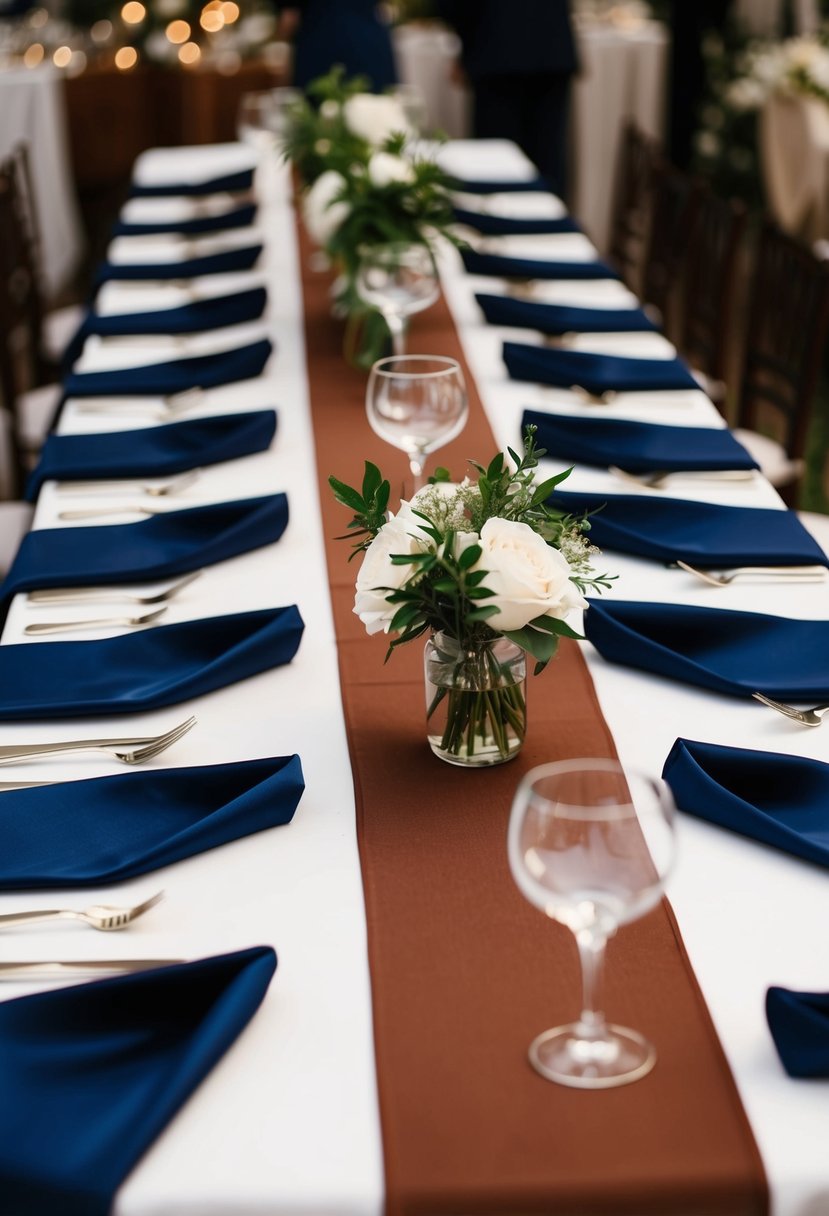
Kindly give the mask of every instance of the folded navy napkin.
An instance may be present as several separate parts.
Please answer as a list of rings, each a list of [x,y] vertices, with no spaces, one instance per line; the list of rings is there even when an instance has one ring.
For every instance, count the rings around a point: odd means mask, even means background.
[[[683,811],[806,860],[825,866],[829,865],[829,764],[802,757],[709,744],[680,738],[674,744],[664,766],[663,776],[673,793],[676,804]]]
[[[698,385],[682,360],[633,358],[571,350],[563,350],[505,341],[503,348],[503,358],[511,379],[532,381],[564,388],[578,386],[596,395],[609,391],[644,391],[698,389]]]
[[[112,883],[135,877],[251,834],[290,822],[301,798],[305,785],[298,755],[227,764],[142,771],[89,780],[63,782],[48,786],[5,792],[0,800],[0,830],[6,843],[0,858],[0,891],[50,887],[63,888]]]
[[[256,320],[263,314],[267,301],[267,291],[263,286],[225,296],[192,302],[176,307],[138,313],[103,315],[90,311],[69,344],[64,357],[65,366],[70,367],[80,354],[86,339],[89,335],[116,336],[199,333]]]
[[[489,324],[533,329],[552,335],[575,333],[655,332],[657,328],[641,308],[608,309],[552,304],[500,295],[477,293],[475,297]]]
[[[462,208],[454,207],[454,218],[456,222],[472,228],[485,235],[547,234],[574,233],[582,231],[579,226],[571,216],[552,218],[531,218],[500,216],[470,211]]]
[[[133,182],[129,191],[132,197],[191,196],[199,196],[217,193],[232,193],[250,190],[253,185],[254,170],[252,168],[197,182],[174,182],[152,185],[144,185]]]
[[[194,419],[128,431],[82,435],[50,435],[44,444],[39,462],[31,474],[26,487],[26,498],[33,500],[44,482],[51,479],[62,481],[166,476],[268,450],[276,430],[276,412],[267,409],[251,412]]]
[[[198,387],[209,388],[259,376],[262,372],[273,349],[271,340],[264,339],[238,348],[220,352],[128,368],[81,372],[70,372],[64,379],[64,394],[68,397],[106,396],[125,395],[133,396],[174,394]]]
[[[167,512],[128,524],[70,528],[38,529],[29,532],[23,539],[8,574],[0,586],[0,603],[20,592],[46,588],[111,585],[154,581],[196,570],[277,541],[288,523],[288,500],[283,493],[264,497],[222,503]]]
[[[257,212],[257,204],[250,203],[220,214],[200,216],[186,220],[151,222],[143,222],[117,221],[113,229],[113,236],[140,235],[149,235],[169,233],[189,235],[198,235],[247,227],[254,223]]]
[[[681,560],[698,567],[722,569],[742,565],[784,566],[815,565],[829,566],[829,559],[818,543],[802,525],[795,512],[762,508],[735,507],[660,497],[657,510],[648,496],[566,492],[556,490],[547,501],[549,505],[569,514],[590,514],[590,540],[600,547],[669,563]]]
[[[522,421],[522,434],[527,425],[537,426],[537,443],[556,459],[602,467],[614,465],[632,472],[749,470],[758,467],[746,450],[726,428],[697,428],[666,426],[619,419],[556,415],[526,409]]]
[[[291,661],[299,647],[304,625],[297,607],[290,606],[183,622],[101,640],[19,643],[0,647],[0,720],[70,717],[140,712],[188,700]]]
[[[829,1078],[829,993],[795,991],[775,986],[768,989],[766,997],[766,1014],[769,1027],[782,1064],[789,1075],[796,1078]]]
[[[575,280],[618,279],[618,275],[610,265],[599,260],[588,262],[544,260],[481,252],[468,248],[462,248],[460,252],[466,271],[472,274],[499,277],[516,277],[526,279]]]
[[[226,273],[251,269],[259,259],[263,248],[261,243],[190,258],[176,262],[146,263],[102,263],[95,273],[95,285],[99,286],[105,281],[162,280],[178,280],[213,274]]]
[[[529,179],[489,179],[480,178],[466,179],[450,173],[451,180],[450,189],[466,193],[479,194],[509,193],[522,192],[539,192],[551,193],[550,186],[546,179],[541,176]]]
[[[584,634],[607,660],[724,693],[743,697],[757,690],[780,700],[829,699],[829,621],[788,619],[771,615],[670,604],[591,600],[585,617]]]
[[[0,1098],[0,1189],[5,1214],[13,1216],[108,1216],[121,1182],[243,1030],[261,1004],[277,965],[272,947],[260,946],[232,953],[4,1001],[0,1006],[0,1066],[4,1081]]]

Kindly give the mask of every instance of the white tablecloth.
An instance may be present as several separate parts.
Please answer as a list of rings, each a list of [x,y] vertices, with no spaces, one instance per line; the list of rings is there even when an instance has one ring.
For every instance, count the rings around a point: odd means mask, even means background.
[[[297,601],[308,627],[294,663],[172,710],[118,719],[118,725],[148,733],[195,712],[200,725],[160,761],[160,766],[224,761],[299,751],[308,788],[292,825],[237,842],[125,885],[117,894],[128,901],[163,886],[168,899],[116,943],[120,954],[193,956],[266,942],[274,943],[281,962],[264,1004],[246,1031],[142,1160],[116,1199],[117,1216],[376,1216],[382,1203],[382,1170],[372,1057],[370,995],[350,773],[344,737],[316,498],[292,215],[279,201],[262,215],[268,238],[269,323],[278,348],[262,380],[211,391],[201,409],[213,413],[277,403],[281,420],[272,451],[207,470],[194,488],[170,506],[287,490],[292,522],[280,543],[211,568],[170,608],[170,621]],[[824,872],[688,817],[680,816],[680,863],[668,889],[694,966],[734,1073],[768,1171],[775,1216],[811,1216],[829,1210],[829,1082],[792,1082],[779,1065],[763,1016],[763,994],[768,983],[829,990],[829,956],[822,943],[829,902]],[[583,644],[602,705],[623,761],[657,773],[677,735],[829,759],[829,732],[803,730],[758,706],[607,664]],[[532,334],[484,326],[472,292],[500,283],[464,275],[454,250],[442,257],[445,289],[498,443],[516,445],[524,405],[581,415],[587,409],[568,391],[508,382],[498,352],[505,336],[532,342]],[[829,610],[829,586],[708,589],[679,571],[608,553],[600,566],[620,575],[610,595],[824,618]],[[623,394],[602,414],[717,427],[723,421],[700,391],[649,398]],[[112,956],[114,940],[81,930],[5,936],[6,958]],[[759,478],[730,486],[675,480],[671,494],[755,506],[781,506],[773,490]],[[0,726],[0,743],[106,733],[113,720]],[[474,149],[482,172],[525,170],[515,151],[497,145]],[[52,775],[67,777],[113,772],[114,764],[88,756],[53,765]],[[631,492],[605,472],[578,466],[571,488]],[[17,597],[2,642],[21,641],[23,625],[44,615]],[[40,497],[36,525],[50,527],[67,499],[51,484]],[[666,353],[649,335],[581,342],[599,349],[621,340],[632,350]],[[67,434],[101,427],[69,404],[60,423]],[[2,912],[26,906],[27,895],[1,895]],[[424,780],[440,778],[439,764],[424,753]],[[3,997],[28,990],[9,984]],[[25,778],[23,766],[3,775]]]
[[[65,285],[77,267],[83,248],[83,239],[70,165],[63,84],[60,74],[49,65],[37,68],[5,67],[0,69],[0,158],[7,157],[21,140],[28,143],[41,237],[43,270],[47,292],[52,295]]]

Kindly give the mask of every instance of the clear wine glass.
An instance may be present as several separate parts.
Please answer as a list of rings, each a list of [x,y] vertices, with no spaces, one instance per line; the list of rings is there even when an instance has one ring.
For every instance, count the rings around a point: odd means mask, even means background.
[[[433,305],[439,297],[437,274],[430,250],[423,244],[390,242],[363,248],[360,252],[360,261],[357,277],[357,288],[361,298],[381,312],[391,332],[394,355],[405,354],[408,317]]]
[[[617,761],[605,759],[579,759],[548,764],[529,771],[515,792],[508,832],[508,854],[512,874],[523,895],[552,919],[569,928],[576,938],[581,964],[583,988],[582,1013],[577,1021],[541,1033],[529,1047],[530,1062],[543,1077],[561,1084],[584,1088],[605,1088],[630,1083],[647,1074],[656,1062],[656,1050],[639,1032],[606,1022],[602,1007],[601,986],[606,943],[621,925],[641,917],[657,905],[674,856],[674,803],[665,783],[634,771],[623,771]]]
[[[238,139],[252,147],[261,155],[273,152],[277,146],[277,135],[274,129],[275,111],[272,90],[243,93],[238,105],[236,130]]]
[[[462,430],[467,418],[467,394],[462,371],[457,361],[448,357],[424,355],[404,355],[385,358],[375,363],[370,372],[366,394],[366,408],[370,426],[382,439],[407,453],[417,490],[423,483],[424,468],[427,455],[447,443]]]

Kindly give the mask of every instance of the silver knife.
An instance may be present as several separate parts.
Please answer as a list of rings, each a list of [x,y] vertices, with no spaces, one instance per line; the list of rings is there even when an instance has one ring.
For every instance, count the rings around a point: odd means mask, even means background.
[[[67,961],[38,961],[0,962],[0,981],[57,980],[82,976],[92,977],[129,973],[181,964],[189,960],[176,958],[162,959],[134,959]]]

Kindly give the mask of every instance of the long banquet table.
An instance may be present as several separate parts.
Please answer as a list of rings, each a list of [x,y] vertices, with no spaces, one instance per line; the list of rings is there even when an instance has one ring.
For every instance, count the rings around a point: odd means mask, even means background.
[[[309,365],[313,379],[320,320],[305,342],[295,219],[283,176],[262,172],[259,226],[266,256],[250,279],[267,283],[270,303],[262,322],[276,349],[262,377],[208,392],[192,417],[276,405],[279,429],[270,451],[206,469],[176,507],[286,491],[291,523],[280,542],[210,568],[168,609],[167,623],[296,602],[307,628],[293,663],[165,711],[118,718],[118,730],[153,733],[195,712],[199,725],[156,766],[201,764],[299,752],[307,788],[293,823],[215,849],[110,891],[71,892],[72,902],[134,902],[163,886],[167,899],[125,936],[48,932],[4,936],[4,959],[143,956],[196,957],[264,942],[276,946],[280,966],[261,1011],[124,1183],[115,1202],[118,1216],[259,1216],[302,1212],[370,1216],[384,1203],[383,1152],[373,1056],[371,990],[351,772],[339,692],[337,639],[331,615],[317,479],[332,471],[349,481],[360,469],[317,469],[309,410]],[[763,995],[770,982],[808,990],[829,989],[829,960],[821,946],[826,900],[822,870],[685,816],[679,816],[679,863],[667,891],[763,1159],[774,1216],[811,1216],[829,1206],[826,1081],[795,1082],[785,1075],[776,1057],[763,1014]],[[803,731],[753,703],[723,697],[608,663],[584,642],[580,645],[622,762],[658,773],[677,736],[827,759],[827,738],[821,731]],[[570,392],[508,381],[500,356],[502,339],[534,340],[526,334],[483,325],[473,292],[504,285],[465,274],[452,249],[440,260],[444,292],[492,431],[500,445],[516,445],[524,407],[581,415],[587,409]],[[605,553],[600,567],[618,575],[611,597],[758,610],[811,619],[829,615],[828,584],[796,588],[774,585],[710,590],[675,569]],[[708,427],[723,423],[701,391],[644,400],[631,394],[606,407],[607,415]],[[468,145],[460,141],[447,151],[459,176],[525,176],[529,168],[515,148],[505,144]],[[2,724],[0,744],[112,733],[112,719]],[[760,477],[740,486],[678,484],[672,494],[734,504],[783,508]],[[57,425],[64,435],[152,424],[138,414],[90,416],[69,399]],[[51,764],[48,777],[69,779],[113,773],[114,763],[86,756]],[[69,498],[48,482],[39,495],[34,527],[56,527]],[[25,642],[24,625],[44,616],[18,595],[10,607],[1,642]],[[580,339],[584,348],[666,353],[657,337]],[[578,466],[566,488],[628,493],[609,473]],[[114,364],[113,348],[90,341],[82,359],[87,370]],[[422,799],[443,776],[423,742]],[[2,894],[0,912],[31,906],[30,894]],[[343,406],[355,397],[357,376],[343,368]],[[71,506],[101,505],[101,495],[72,495]],[[353,431],[368,426],[354,408],[343,424]],[[383,642],[377,641],[375,681],[382,688]],[[696,1062],[679,1058],[662,1064],[691,1074]],[[450,1079],[430,1077],[436,1106]],[[589,1138],[591,1094],[578,1107]],[[29,780],[32,769],[19,765],[3,776]],[[135,348],[135,363],[154,358],[147,343]],[[2,997],[23,995],[30,987],[7,984]],[[555,663],[541,679],[555,689]],[[604,1145],[593,1145],[599,1175]],[[602,285],[580,286],[588,296]]]

